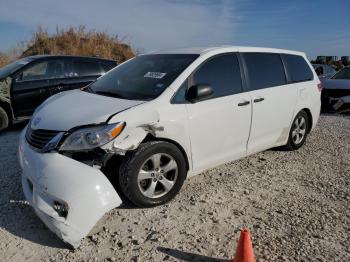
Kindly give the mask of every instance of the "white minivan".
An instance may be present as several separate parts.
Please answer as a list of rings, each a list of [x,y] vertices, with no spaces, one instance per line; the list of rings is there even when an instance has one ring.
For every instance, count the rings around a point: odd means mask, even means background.
[[[181,49],[140,55],[118,66],[84,89],[60,93],[46,100],[35,112],[32,119],[20,136],[19,157],[23,171],[22,180],[25,197],[48,227],[64,240],[74,246],[78,246],[80,239],[86,235],[105,212],[120,205],[125,198],[140,207],[148,207],[165,203],[173,198],[179,191],[185,179],[202,171],[273,147],[283,146],[292,151],[303,145],[308,134],[314,128],[319,117],[321,83],[304,53],[277,49],[224,46],[226,47]]]

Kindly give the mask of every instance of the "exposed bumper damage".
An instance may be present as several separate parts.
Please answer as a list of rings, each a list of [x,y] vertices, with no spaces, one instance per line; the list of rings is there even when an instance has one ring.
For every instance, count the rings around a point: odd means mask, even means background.
[[[340,112],[338,113],[343,113],[350,112],[350,95],[346,96],[345,96],[337,98],[329,98],[330,103],[335,111]]]
[[[25,139],[24,135],[26,130],[21,133],[19,149],[19,156],[20,164],[23,170],[22,179],[23,192],[27,200],[34,209],[36,213],[45,224],[63,240],[76,248],[80,245],[80,240],[86,236],[97,222],[105,213],[123,203],[112,185],[103,173],[98,169],[89,166],[57,153],[38,153],[30,148]]]
[[[335,80],[329,79],[331,80],[327,80],[323,83],[325,87],[322,91],[321,100],[322,98],[322,107],[323,111],[331,111],[341,113],[345,113],[350,111],[350,80]]]

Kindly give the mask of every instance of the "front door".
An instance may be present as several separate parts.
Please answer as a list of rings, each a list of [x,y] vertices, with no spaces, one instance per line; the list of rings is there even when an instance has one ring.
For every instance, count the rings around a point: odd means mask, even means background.
[[[199,171],[245,156],[251,121],[251,99],[248,91],[243,93],[239,62],[235,53],[217,55],[204,62],[192,75],[189,79],[189,85],[209,84],[214,92],[213,97],[207,100],[192,104],[190,103],[186,104],[188,115],[188,124],[190,136],[193,166],[194,172]]]
[[[34,62],[28,65],[20,72],[16,75],[13,84],[12,94],[15,116],[17,117],[26,116],[30,116],[39,105],[50,96],[58,92],[59,89],[64,76],[63,67],[63,61],[58,59],[50,59],[46,60],[42,60]]]

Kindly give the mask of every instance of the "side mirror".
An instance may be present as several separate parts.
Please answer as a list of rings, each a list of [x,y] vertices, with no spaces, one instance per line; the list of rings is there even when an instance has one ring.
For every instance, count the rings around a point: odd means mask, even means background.
[[[187,90],[186,95],[186,99],[192,103],[194,103],[202,101],[208,99],[212,97],[214,92],[213,91],[210,85],[206,84],[201,84],[192,86]]]

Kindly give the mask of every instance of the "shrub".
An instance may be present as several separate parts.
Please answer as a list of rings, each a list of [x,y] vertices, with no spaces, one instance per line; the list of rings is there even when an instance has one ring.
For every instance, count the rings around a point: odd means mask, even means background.
[[[26,49],[20,57],[24,57],[34,55],[46,54],[57,55],[72,55],[93,56],[112,59],[120,63],[134,56],[134,53],[131,47],[119,40],[118,36],[111,36],[104,32],[98,32],[93,30],[87,31],[84,25],[77,28],[71,27],[67,29],[56,28],[56,33],[50,36],[48,32],[39,27],[37,31],[33,36]]]
[[[27,43],[21,43],[8,54],[0,53],[0,67],[16,59],[34,55],[69,55],[92,56],[110,59],[117,61],[118,64],[133,57],[135,55],[130,45],[123,43],[117,36],[112,36],[104,32],[100,32],[93,30],[87,30],[84,25],[77,27],[70,27],[67,29],[61,29],[57,27],[55,33],[51,35],[45,30],[40,27],[37,30],[33,35],[31,40]]]
[[[7,64],[11,61],[9,57],[5,54],[1,52],[0,53],[0,67],[2,67]]]

